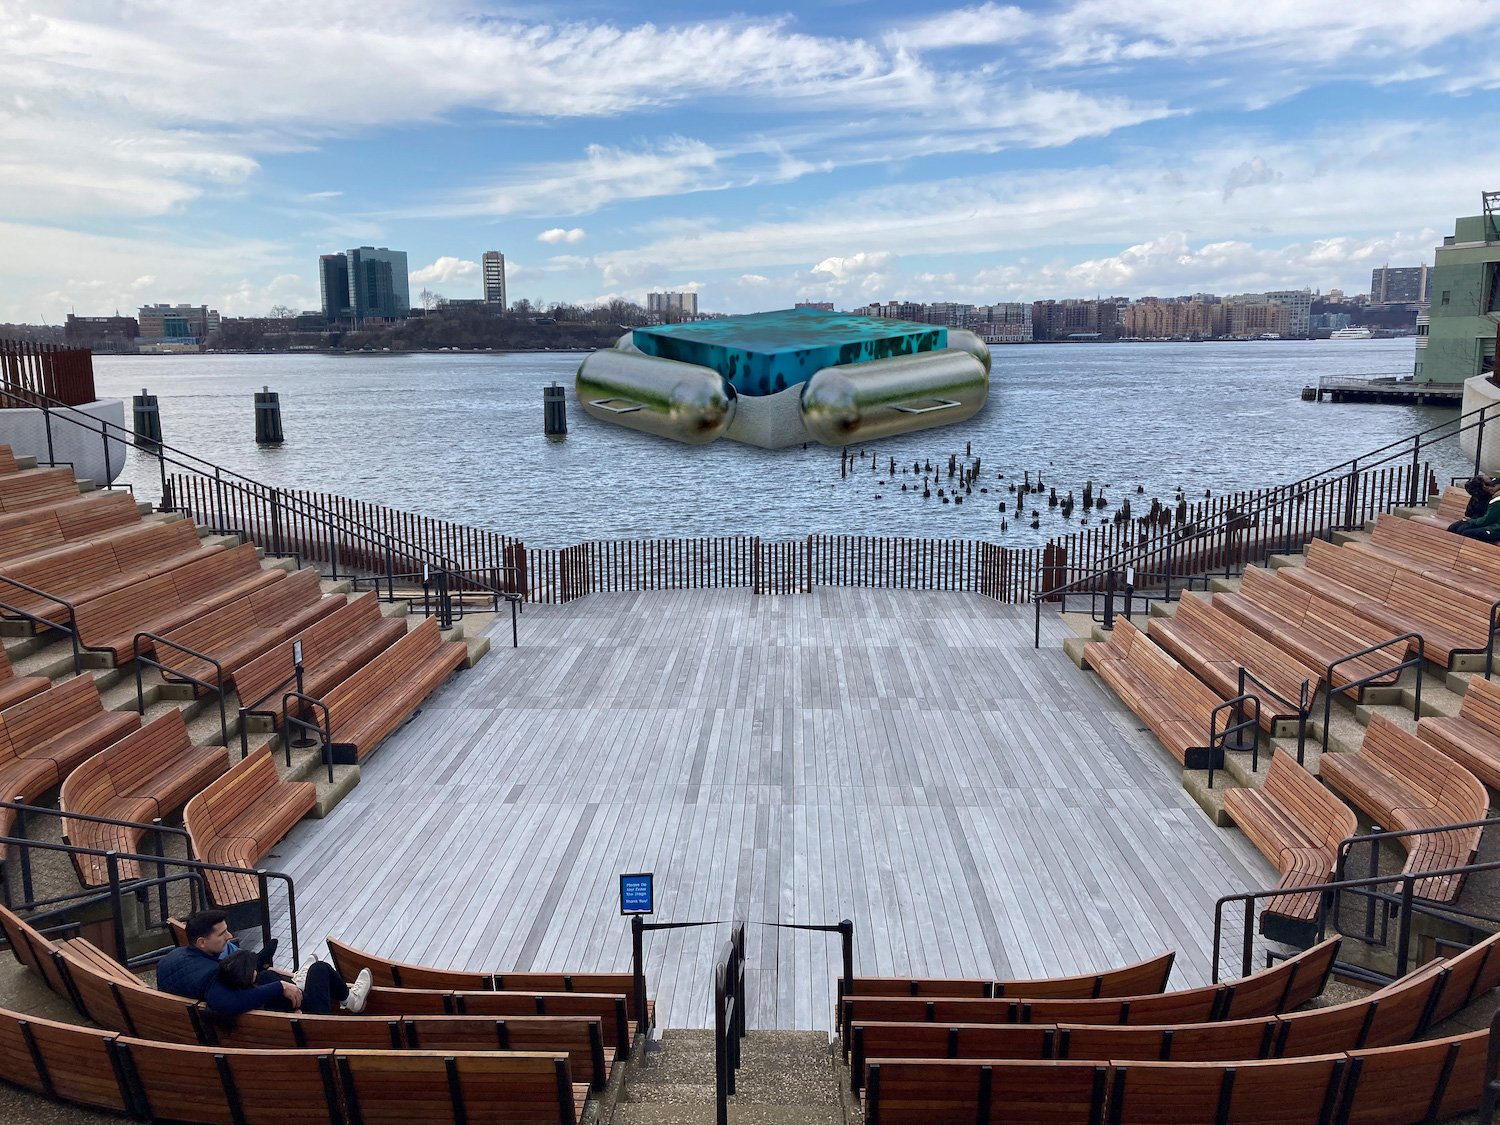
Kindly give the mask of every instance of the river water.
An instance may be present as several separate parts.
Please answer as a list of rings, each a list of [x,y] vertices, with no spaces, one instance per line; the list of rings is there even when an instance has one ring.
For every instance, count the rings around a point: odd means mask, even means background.
[[[1155,495],[1168,502],[1179,486],[1191,496],[1292,481],[1442,421],[1454,413],[1443,408],[1303,403],[1298,392],[1322,376],[1409,374],[1413,340],[1166,344],[1136,343],[997,347],[988,405],[967,423],[868,444],[864,461],[841,479],[839,451],[816,445],[769,452],[726,441],[694,448],[592,420],[578,406],[571,389],[579,354],[229,355],[94,358],[99,394],[127,399],[145,387],[158,396],[166,442],[266,483],[338,493],[501,531],[539,548],[591,539],[746,534],[789,539],[816,532],[983,538],[1011,546],[1031,545],[1080,527],[1044,506],[1038,531],[1012,519],[1002,532],[998,507],[1007,481],[1027,472],[1076,495],[1090,478],[1113,501],[1130,494],[1137,511]],[[903,466],[965,455],[966,443],[982,461],[982,488],[961,506],[924,498]],[[277,449],[255,446],[253,392],[265,385],[281,394],[286,443]],[[568,436],[554,441],[543,436],[543,388],[555,380],[568,386]],[[156,460],[132,449],[125,476],[147,497],[158,493]],[[1457,449],[1436,457],[1440,479],[1464,471]]]

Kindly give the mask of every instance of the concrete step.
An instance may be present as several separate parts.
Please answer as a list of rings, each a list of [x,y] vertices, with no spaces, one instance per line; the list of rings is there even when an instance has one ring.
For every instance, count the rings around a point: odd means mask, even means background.
[[[1234,823],[1222,806],[1225,789],[1235,784],[1225,771],[1216,771],[1214,778],[1214,788],[1209,789],[1207,770],[1184,770],[1182,775],[1183,787],[1217,827],[1230,827]]]

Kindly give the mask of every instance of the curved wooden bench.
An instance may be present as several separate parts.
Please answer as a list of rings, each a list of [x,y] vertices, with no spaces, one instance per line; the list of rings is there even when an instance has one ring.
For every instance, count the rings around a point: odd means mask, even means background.
[[[467,647],[461,642],[442,642],[436,619],[428,618],[321,697],[328,708],[333,761],[352,765],[363,760],[467,659]]]
[[[118,664],[134,658],[136,634],[143,632],[166,633],[226,603],[287,577],[282,569],[262,569],[256,547],[246,544],[227,550],[209,552],[181,566],[81,604],[76,608],[75,619],[81,642],[91,649],[109,652]],[[58,613],[43,614],[61,624],[67,623]]]
[[[294,640],[300,640],[303,648],[304,693],[319,698],[406,634],[405,620],[383,617],[377,597],[372,591],[351,599],[332,613],[271,647],[267,652],[237,669],[235,680],[241,705],[282,717],[282,694],[295,686]]]
[[[854,976],[850,990],[851,995],[872,996],[969,996],[973,997],[1022,996],[1029,998],[1081,998],[1139,995],[1164,991],[1176,954],[1170,951],[1134,964],[1096,973],[1050,978],[998,980],[989,979],[921,978]]]
[[[238,683],[238,670],[268,651],[272,646],[287,640],[346,604],[343,594],[323,596],[318,571],[303,568],[279,581],[239,598],[163,635],[166,639],[205,654],[220,663],[226,682]],[[214,684],[219,674],[213,665],[167,646],[156,647],[156,658],[164,665],[163,678],[171,681],[176,673]]]
[[[1152,618],[1148,624],[1148,635],[1223,698],[1234,698],[1239,692],[1239,674],[1241,667],[1257,678],[1269,691],[1247,681],[1245,691],[1259,700],[1260,725],[1270,732],[1278,722],[1293,721],[1303,717],[1296,705],[1305,689],[1309,705],[1322,685],[1322,673],[1318,668],[1302,663],[1205,599],[1186,591],[1178,601],[1176,614],[1169,618]]]
[[[1187,769],[1204,769],[1210,766],[1210,726],[1212,711],[1222,702],[1216,694],[1126,620],[1117,618],[1108,642],[1091,642],[1085,645],[1085,660]]]
[[[23,558],[0,564],[0,573],[76,604],[96,598],[164,572],[202,555],[223,550],[218,546],[204,546],[191,522],[179,520],[166,523],[138,524],[110,537],[69,544]],[[40,615],[57,608],[54,601],[16,588],[6,588],[4,601],[27,613]]]
[[[1392,634],[1338,603],[1320,597],[1290,581],[1276,577],[1282,573],[1249,566],[1243,573],[1238,591],[1214,594],[1213,605],[1306,665],[1319,668],[1325,679],[1331,666],[1334,688],[1376,676],[1406,659],[1414,644],[1410,641],[1395,642],[1363,656],[1349,659],[1351,654],[1379,644]],[[1397,673],[1370,680],[1376,684],[1395,683]]]
[[[10,444],[0,443],[0,474],[8,474],[21,471]]]
[[[80,494],[72,470],[67,468],[39,468],[0,475],[0,512],[11,513],[53,506],[78,499]]]
[[[0,790],[6,798],[31,803],[60,784],[86,760],[139,727],[141,718],[134,712],[105,711],[93,679],[86,674],[62,682],[0,712]],[[0,808],[0,835],[10,835],[15,822],[15,811]]]
[[[1351,540],[1346,546],[1418,572],[1437,581],[1481,584],[1493,591],[1500,591],[1500,554],[1492,545],[1383,512],[1377,518],[1369,540]]]
[[[1319,762],[1322,779],[1364,811],[1375,823],[1392,830],[1433,828],[1485,819],[1490,802],[1484,785],[1464,767],[1441,754],[1433,755],[1429,745],[1380,714],[1371,718],[1358,752],[1324,754]],[[1454,868],[1471,863],[1478,850],[1482,829],[1477,827],[1398,838],[1407,853],[1405,874]],[[1447,875],[1418,880],[1413,889],[1417,897],[1444,902],[1455,902],[1463,885],[1463,875]]]
[[[1417,734],[1423,741],[1466,769],[1492,789],[1500,790],[1500,683],[1475,676],[1469,681],[1457,716],[1425,716],[1417,723]]]
[[[19,677],[15,675],[14,669],[5,650],[0,646],[0,711],[26,699],[30,698],[50,688],[53,683],[47,676],[31,676]],[[0,590],[0,598],[4,598],[4,593]]]
[[[0,559],[23,559],[35,553],[132,529],[142,519],[133,496],[125,492],[99,491],[53,507],[0,515]]]
[[[1281,877],[1278,886],[1289,891],[1332,881],[1340,842],[1358,831],[1357,815],[1285,752],[1275,751],[1265,781],[1259,789],[1229,788],[1224,793],[1224,809],[1263,854],[1274,863]],[[1260,931],[1268,937],[1294,944],[1305,944],[1315,925],[1323,895],[1311,891],[1276,896],[1267,900],[1261,912]]]
[[[867,1125],[932,1125],[936,1122],[1044,1122],[1048,1125],[1102,1125],[1110,1067],[1094,1063],[1059,1061],[1002,1061],[983,1063],[962,1061],[885,1059],[870,1061],[866,1067],[864,1106]]]
[[[173,709],[88,759],[63,782],[60,794],[60,811],[136,821],[136,827],[101,824],[64,817],[64,831],[67,841],[85,847],[123,852],[141,852],[151,820],[169,815],[230,768],[228,749],[220,746],[198,747],[192,743],[180,710]],[[73,855],[75,866],[84,885],[98,885],[109,881],[104,857]],[[132,879],[141,877],[138,861],[119,861],[119,876]]]
[[[268,746],[263,746],[222,774],[188,802],[183,816],[195,854],[207,862],[253,868],[316,804],[316,786],[310,781],[282,781]],[[257,879],[247,874],[206,871],[204,877],[211,900],[219,906],[252,900],[259,894]]]
[[[1461,485],[1449,485],[1441,492],[1435,514],[1431,509],[1413,511],[1409,517],[1413,523],[1444,530],[1454,522],[1464,519],[1469,499],[1466,489]]]

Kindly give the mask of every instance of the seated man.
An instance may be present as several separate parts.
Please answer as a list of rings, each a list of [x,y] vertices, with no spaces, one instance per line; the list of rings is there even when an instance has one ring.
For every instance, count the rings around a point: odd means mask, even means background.
[[[341,980],[330,965],[315,960],[296,975],[269,968],[259,974],[256,985],[241,990],[229,987],[219,979],[219,963],[233,945],[233,936],[222,911],[200,911],[185,918],[187,945],[170,951],[157,966],[157,986],[160,990],[206,1003],[211,1010],[229,1016],[257,1009],[305,1012],[311,1014],[330,1014],[340,1002],[344,1011],[353,1014],[363,1011],[372,983],[369,971],[363,969],[352,986]]]

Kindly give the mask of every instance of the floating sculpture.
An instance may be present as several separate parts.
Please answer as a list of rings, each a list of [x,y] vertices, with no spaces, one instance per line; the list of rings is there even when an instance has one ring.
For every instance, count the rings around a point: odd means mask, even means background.
[[[633,330],[610,348],[590,354],[579,367],[575,385],[582,408],[594,418],[691,444],[704,444],[723,437],[766,448],[780,448],[812,440],[834,446],[953,423],[972,417],[987,400],[990,351],[974,333],[931,325],[807,309],[795,309]]]

